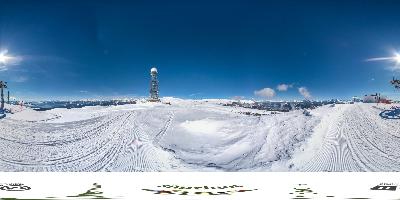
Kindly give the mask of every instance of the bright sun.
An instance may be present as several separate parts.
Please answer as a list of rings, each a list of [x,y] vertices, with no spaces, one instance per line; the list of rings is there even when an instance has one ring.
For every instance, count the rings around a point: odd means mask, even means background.
[[[6,53],[0,53],[0,63],[6,64],[5,63],[11,58],[8,56],[4,54]]]
[[[365,61],[387,61],[394,62],[396,64],[396,68],[399,67],[400,67],[400,53],[396,52],[395,51],[391,57],[382,57],[370,58]]]
[[[7,55],[7,51],[2,51],[4,52],[0,52],[0,63],[5,64],[6,64],[14,58],[12,57]]]
[[[398,53],[396,53],[394,57],[393,56],[394,61],[398,64],[400,64],[400,54]]]

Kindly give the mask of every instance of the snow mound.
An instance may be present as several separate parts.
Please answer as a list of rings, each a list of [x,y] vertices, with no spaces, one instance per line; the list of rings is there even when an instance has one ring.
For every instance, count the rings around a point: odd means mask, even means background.
[[[6,104],[4,108],[12,112],[6,116],[8,117],[6,118],[17,120],[29,122],[45,122],[51,120],[53,120],[59,118],[59,116],[49,113],[44,112],[36,111],[30,108],[24,106],[12,105]]]
[[[186,130],[188,132],[194,133],[200,135],[200,136],[209,135],[219,135],[216,133],[219,133],[221,128],[224,126],[224,122],[222,121],[217,121],[209,119],[205,119],[201,120],[191,121],[186,121],[180,124],[180,126]]]

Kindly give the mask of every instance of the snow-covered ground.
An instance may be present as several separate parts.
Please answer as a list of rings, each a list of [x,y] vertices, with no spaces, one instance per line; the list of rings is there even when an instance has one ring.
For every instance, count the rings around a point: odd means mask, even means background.
[[[166,98],[162,100],[172,104],[149,103],[104,107],[97,106],[73,109],[55,109],[41,112],[16,106],[10,106],[14,113],[0,120],[0,171],[400,171],[400,120],[380,118],[379,113],[391,106],[371,104],[351,104],[331,106],[323,106],[311,111],[311,116],[305,116],[301,110],[275,114],[269,112],[244,108],[230,107],[220,105],[224,100],[186,100]],[[245,112],[263,114],[260,116],[246,115]]]

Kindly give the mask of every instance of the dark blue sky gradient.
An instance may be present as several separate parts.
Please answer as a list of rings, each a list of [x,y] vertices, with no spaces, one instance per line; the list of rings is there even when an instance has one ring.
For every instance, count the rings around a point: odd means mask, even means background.
[[[117,96],[148,96],[149,70],[154,64],[159,69],[160,91],[161,96],[172,96],[188,98],[230,98],[237,95],[255,99],[254,91],[267,87],[275,89],[279,83],[295,84],[288,92],[277,92],[275,99],[302,99],[297,87],[307,87],[314,99],[345,98],[372,92],[381,92],[394,97],[396,92],[388,83],[389,79],[399,73],[384,69],[392,63],[382,62],[364,62],[370,57],[390,56],[391,50],[400,48],[400,1],[281,1],[93,1],[0,1],[0,49],[8,49],[10,54],[22,56],[23,62],[0,72],[0,78],[9,82],[10,89],[17,97],[29,99],[86,98]]]

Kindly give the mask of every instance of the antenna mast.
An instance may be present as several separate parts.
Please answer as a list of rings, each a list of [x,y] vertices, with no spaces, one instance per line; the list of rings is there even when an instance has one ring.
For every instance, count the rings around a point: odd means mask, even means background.
[[[153,67],[150,72],[151,77],[150,88],[150,97],[149,101],[154,102],[160,102],[159,95],[159,89],[157,75],[158,73],[157,68]]]
[[[3,92],[4,88],[7,88],[7,82],[1,81],[0,82],[1,96],[1,100],[0,111],[3,111],[4,109],[4,94]]]

